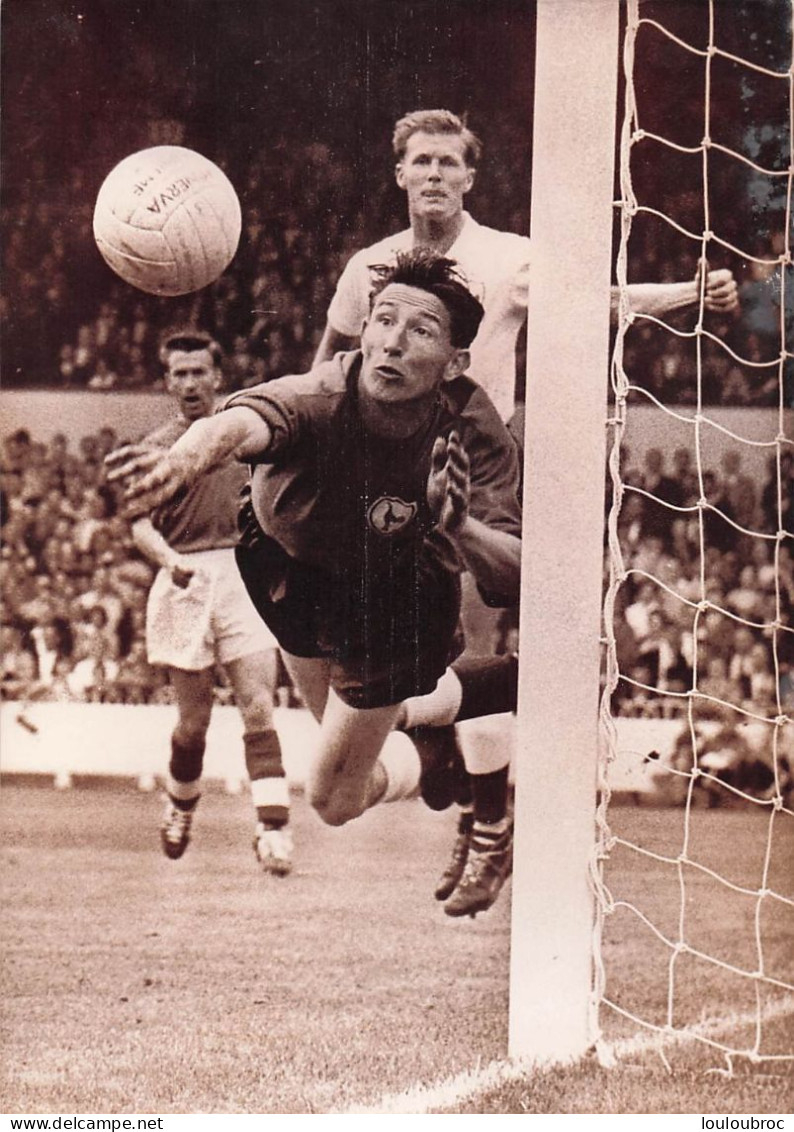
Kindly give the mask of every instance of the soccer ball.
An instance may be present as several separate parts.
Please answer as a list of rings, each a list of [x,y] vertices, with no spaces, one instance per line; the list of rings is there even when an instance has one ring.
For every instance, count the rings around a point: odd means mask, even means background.
[[[102,184],[94,207],[93,228],[96,243],[105,261],[123,280],[146,292],[167,297],[194,292],[216,280],[228,266],[236,252],[241,230],[240,202],[230,181],[218,166],[200,154],[181,146],[158,146],[132,154],[115,166]]]

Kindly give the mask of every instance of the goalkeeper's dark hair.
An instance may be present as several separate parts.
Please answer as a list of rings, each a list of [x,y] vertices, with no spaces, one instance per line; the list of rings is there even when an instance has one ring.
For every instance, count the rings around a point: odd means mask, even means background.
[[[399,253],[393,266],[382,265],[373,269],[378,275],[370,296],[370,311],[377,295],[389,284],[400,284],[417,288],[433,294],[445,305],[450,317],[450,335],[453,346],[460,349],[467,349],[476,336],[484,314],[483,306],[467,287],[465,279],[455,261],[438,255],[428,249],[418,248],[412,251]]]
[[[169,330],[162,337],[160,343],[160,359],[165,366],[168,362],[168,355],[174,351],[190,352],[206,350],[210,353],[215,366],[220,367],[224,355],[218,342],[209,333],[199,329],[189,327]]]

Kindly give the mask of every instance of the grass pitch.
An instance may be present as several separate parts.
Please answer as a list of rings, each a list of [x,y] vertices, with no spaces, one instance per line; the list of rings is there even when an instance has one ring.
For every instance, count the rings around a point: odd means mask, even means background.
[[[299,797],[295,801],[296,872],[284,879],[258,873],[251,845],[253,822],[248,799],[210,792],[199,805],[192,842],[182,860],[169,862],[159,850],[160,798],[130,790],[4,788],[2,793],[4,1018],[2,1103],[6,1112],[153,1113],[186,1112],[292,1113],[324,1111],[462,1070],[477,1061],[503,1057],[506,1048],[509,900],[500,901],[488,915],[461,923],[447,918],[431,893],[451,842],[455,823],[415,802],[383,807],[341,830],[324,827]]]
[[[14,1113],[324,1112],[360,1106],[389,1112],[388,1095],[413,1090],[416,1111],[496,1112],[786,1112],[792,1101],[790,1063],[743,1064],[731,1080],[713,1072],[721,1057],[701,1047],[666,1051],[667,1065],[641,1042],[618,1068],[607,1072],[594,1062],[515,1077],[496,1086],[475,1068],[504,1060],[507,1042],[509,889],[488,914],[464,922],[449,920],[432,898],[433,883],[451,842],[455,821],[412,802],[379,808],[341,830],[328,829],[295,798],[296,871],[284,880],[259,874],[251,849],[252,818],[248,799],[210,791],[201,802],[192,843],[182,861],[170,862],[158,850],[160,799],[119,787],[65,791],[7,785],[2,794],[3,1111]],[[608,994],[655,1021],[667,1002],[667,962],[627,913],[615,913],[607,929]],[[766,823],[758,812],[699,812],[693,815],[693,850],[737,884],[755,882]],[[717,956],[753,959],[753,913],[749,903],[701,875],[692,878],[685,904],[699,944]],[[623,850],[610,866],[615,894],[634,897],[661,927],[677,921],[679,891],[664,867]],[[618,834],[674,851],[681,828],[681,812],[616,808],[611,819]],[[680,1005],[694,1016],[722,1017],[744,1008],[733,983],[698,971],[689,987],[682,972]],[[764,923],[766,969],[791,981],[791,917],[782,914]],[[791,837],[774,842],[772,887],[790,894]],[[766,1041],[792,1049],[791,1014],[770,1021]],[[439,1082],[474,1069],[470,1087],[435,1088]],[[630,1037],[637,1028],[605,1016],[613,1038]]]

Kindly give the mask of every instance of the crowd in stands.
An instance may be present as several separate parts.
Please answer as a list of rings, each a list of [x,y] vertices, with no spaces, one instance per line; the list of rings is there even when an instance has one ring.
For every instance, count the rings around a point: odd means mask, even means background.
[[[778,530],[794,531],[794,451],[783,450],[778,478],[777,457],[770,458],[765,481],[761,485],[743,471],[741,451],[727,446],[717,468],[703,471],[703,488],[708,506],[698,508],[700,485],[690,450],[677,449],[667,470],[663,453],[657,447],[646,450],[639,468],[625,451],[624,495],[618,523],[626,578],[619,592],[616,626],[621,681],[615,697],[622,714],[656,717],[681,715],[686,711],[684,694],[696,687],[695,715],[699,719],[738,723],[737,709],[770,719],[778,715],[778,694],[784,711],[794,707],[794,632],[790,632],[794,593],[794,548],[790,537],[777,541]],[[669,508],[653,501],[645,492],[669,503]]]
[[[308,368],[324,328],[325,313],[343,265],[355,249],[383,233],[383,216],[390,216],[393,231],[408,223],[404,198],[394,184],[387,153],[381,178],[369,178],[366,200],[362,196],[359,175],[325,144],[315,143],[266,150],[230,171],[243,202],[243,230],[237,255],[222,279],[193,296],[165,299],[147,295],[118,280],[100,258],[92,236],[93,194],[87,189],[83,170],[73,167],[52,203],[34,203],[28,194],[5,193],[0,223],[7,236],[4,259],[6,286],[0,313],[4,342],[4,373],[7,386],[97,390],[157,388],[162,376],[156,351],[164,327],[196,322],[212,331],[234,363],[228,375],[232,389]],[[480,221],[524,233],[528,229],[527,196],[508,165],[494,163],[487,173],[487,195],[476,212]],[[509,153],[509,142],[498,126],[493,126],[493,146]],[[168,140],[181,141],[183,131],[173,122]]]
[[[7,699],[146,703],[168,695],[161,674],[146,663],[144,633],[145,603],[153,572],[133,549],[129,524],[119,515],[115,491],[106,482],[102,458],[117,444],[114,430],[107,428],[81,439],[78,452],[70,451],[64,435],[55,435],[48,444],[33,439],[21,429],[5,441],[1,486],[3,510],[1,577],[3,614],[2,695]]]
[[[777,549],[774,535],[779,529],[777,464],[771,459],[766,481],[760,484],[743,472],[739,448],[727,447],[718,467],[704,474],[708,501],[720,511],[675,511],[652,502],[646,491],[682,509],[696,505],[699,487],[690,451],[676,450],[669,470],[659,449],[649,448],[636,468],[626,452],[620,531],[627,579],[621,587],[616,621],[621,679],[616,697],[622,714],[646,716],[683,715],[687,700],[663,693],[684,693],[694,686],[708,698],[697,699],[697,718],[723,720],[735,716],[736,707],[768,718],[777,714],[777,694],[790,711],[793,697],[794,633],[773,629],[776,621],[788,626],[794,598],[794,564],[790,538]],[[1,488],[3,516],[0,574],[3,614],[2,694],[4,698],[133,703],[169,702],[171,692],[162,671],[148,666],[145,651],[145,605],[154,572],[133,547],[129,524],[120,512],[116,489],[107,483],[102,458],[118,443],[116,433],[109,427],[83,437],[73,452],[62,434],[43,444],[21,429],[4,441]],[[794,458],[788,451],[782,456],[783,529],[794,530]],[[506,620],[504,648],[515,649],[515,624]],[[701,599],[701,539],[707,608],[697,609]],[[226,695],[219,675],[218,699]]]
[[[83,168],[73,167],[49,202],[36,201],[26,192],[5,191],[0,222],[5,233],[5,286],[0,311],[4,348],[4,379],[7,386],[105,390],[157,388],[161,379],[156,350],[164,326],[193,321],[211,329],[234,362],[229,382],[234,389],[309,367],[321,335],[327,307],[342,266],[354,250],[388,230],[405,225],[405,200],[394,185],[387,156],[379,178],[371,171],[363,198],[358,174],[327,145],[314,142],[263,150],[231,170],[243,202],[243,233],[233,265],[217,283],[192,296],[166,300],[143,294],[118,280],[101,260],[92,237],[93,198]],[[779,398],[780,316],[776,266],[734,256],[729,264],[740,282],[741,311],[728,319],[707,318],[707,330],[729,345],[731,354],[709,338],[705,340],[699,393],[703,404],[774,406]],[[626,336],[625,367],[630,379],[666,403],[694,403],[698,393],[698,369],[694,339],[678,336],[648,320],[639,320]],[[672,238],[642,217],[636,222],[630,246],[629,279],[672,281],[694,278],[697,248],[684,238]],[[493,161],[483,175],[486,187],[474,189],[469,206],[482,223],[526,233],[529,219],[524,187],[507,162]],[[659,203],[671,217],[686,220],[686,191],[672,192]],[[509,132],[489,122],[488,149],[494,153],[510,153]],[[181,140],[183,131],[177,122],[163,125],[167,140]],[[695,324],[691,312],[669,319],[674,326],[689,329]],[[759,257],[781,253],[773,241],[752,249]],[[729,232],[741,247],[747,237]]]

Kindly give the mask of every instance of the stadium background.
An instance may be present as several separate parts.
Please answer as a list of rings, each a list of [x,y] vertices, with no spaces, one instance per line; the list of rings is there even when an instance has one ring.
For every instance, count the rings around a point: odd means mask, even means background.
[[[116,376],[93,384],[146,387],[156,378],[156,337],[163,322],[194,314],[213,328],[226,348],[245,346],[261,376],[303,369],[310,360],[339,269],[351,251],[393,227],[404,227],[405,205],[392,179],[391,129],[396,118],[419,105],[448,105],[471,114],[472,125],[488,134],[488,152],[472,207],[483,222],[524,231],[528,228],[529,133],[532,87],[532,12],[523,2],[496,0],[485,19],[476,4],[359,2],[249,4],[233,0],[166,3],[154,0],[133,7],[93,0],[83,5],[42,0],[4,5],[4,151],[14,155],[5,176],[4,219],[7,235],[7,294],[14,308],[5,312],[6,383],[84,386],[96,377],[97,362]],[[193,304],[144,298],[116,280],[92,248],[90,229],[93,200],[104,176],[118,160],[141,147],[181,143],[207,154],[226,169],[241,196],[245,223],[240,250],[230,274]],[[251,367],[238,355],[237,369],[250,375]]]

